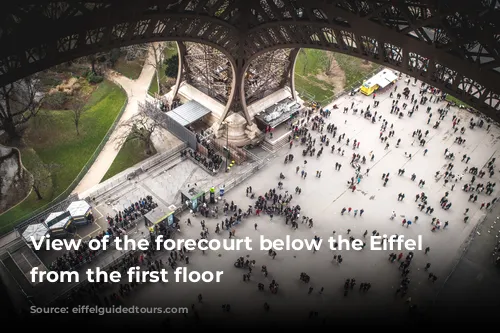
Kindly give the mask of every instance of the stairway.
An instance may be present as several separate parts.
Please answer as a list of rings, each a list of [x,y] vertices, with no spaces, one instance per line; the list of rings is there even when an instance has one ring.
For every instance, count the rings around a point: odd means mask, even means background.
[[[260,143],[261,148],[270,153],[273,153],[273,148],[274,150],[272,143],[271,145],[268,141],[264,140]]]
[[[280,138],[276,141],[270,142],[267,140],[263,140],[260,145],[262,149],[266,150],[267,152],[274,153],[278,151],[284,146],[288,143],[288,134],[285,134]]]

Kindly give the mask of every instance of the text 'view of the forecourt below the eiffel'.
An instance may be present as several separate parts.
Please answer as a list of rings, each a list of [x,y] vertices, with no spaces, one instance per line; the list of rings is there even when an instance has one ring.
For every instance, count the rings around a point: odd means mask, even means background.
[[[500,306],[500,255],[499,166],[496,162],[500,148],[500,3],[496,0],[467,1],[463,0],[178,0],[26,1],[0,4],[0,275],[1,315],[18,326],[33,328],[50,325],[51,329],[110,327],[144,328],[333,327],[375,324],[400,327],[459,326],[494,322]]]

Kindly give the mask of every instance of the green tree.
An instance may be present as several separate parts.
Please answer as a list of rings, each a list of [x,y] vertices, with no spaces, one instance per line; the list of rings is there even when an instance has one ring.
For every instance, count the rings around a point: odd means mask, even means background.
[[[165,70],[165,76],[173,78],[177,77],[178,71],[178,64],[179,58],[177,54],[176,54],[165,60],[166,69]]]

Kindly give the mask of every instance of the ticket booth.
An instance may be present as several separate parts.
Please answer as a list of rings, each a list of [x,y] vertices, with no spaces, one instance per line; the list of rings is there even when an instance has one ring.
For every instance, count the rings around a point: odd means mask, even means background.
[[[204,203],[206,202],[206,192],[198,188],[194,187],[189,187],[188,189],[181,191],[182,202],[188,206],[191,210],[196,211],[197,211],[198,207]]]
[[[73,221],[76,225],[82,225],[90,223],[93,217],[92,215],[91,206],[84,200],[78,200],[80,201],[75,201],[71,203],[68,207],[66,211],[68,211],[72,217]]]
[[[73,221],[69,211],[63,212],[54,212],[49,215],[44,222],[48,229],[51,237],[65,237],[70,230],[71,225]]]
[[[150,232],[153,232],[157,228],[163,229],[166,228],[173,228],[174,226],[179,220],[175,215],[175,208],[173,211],[169,208],[165,209],[159,206],[144,215],[144,217],[149,227]],[[170,206],[171,208],[176,207],[174,206]]]
[[[32,224],[27,227],[23,233],[22,236],[25,241],[30,247],[32,246],[32,242],[34,241],[38,242],[39,241],[49,233],[49,228],[43,223],[38,223],[36,224]]]

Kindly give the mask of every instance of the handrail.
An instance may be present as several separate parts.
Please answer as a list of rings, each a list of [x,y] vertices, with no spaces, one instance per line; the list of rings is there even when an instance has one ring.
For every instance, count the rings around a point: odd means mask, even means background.
[[[171,150],[155,155],[145,160],[134,166],[123,171],[111,178],[99,184],[95,189],[85,193],[86,197],[92,198],[101,196],[105,193],[110,191],[114,188],[127,181],[129,176],[133,173],[145,171],[150,170],[154,167],[163,163],[171,158],[187,147],[186,143],[181,143],[175,147]]]

